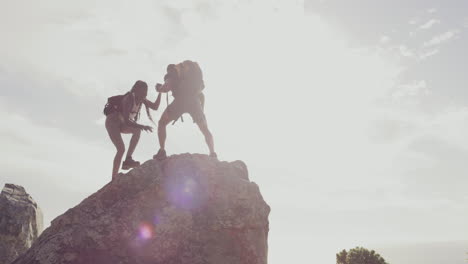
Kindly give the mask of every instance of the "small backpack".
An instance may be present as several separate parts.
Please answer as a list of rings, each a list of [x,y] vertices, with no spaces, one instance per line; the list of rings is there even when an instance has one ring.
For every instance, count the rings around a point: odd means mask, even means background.
[[[113,96],[108,98],[108,100],[104,107],[103,111],[104,115],[108,116],[109,115],[115,112],[121,112],[122,110],[122,102],[124,97],[130,93],[130,92],[125,93],[127,94]]]

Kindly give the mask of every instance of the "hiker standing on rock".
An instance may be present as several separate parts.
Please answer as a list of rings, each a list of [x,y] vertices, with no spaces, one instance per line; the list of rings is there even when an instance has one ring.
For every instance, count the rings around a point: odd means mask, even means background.
[[[115,146],[117,151],[113,161],[112,178],[113,180],[118,173],[122,158],[125,151],[125,146],[121,134],[132,134],[125,161],[123,162],[122,167],[123,171],[140,165],[140,163],[132,159],[132,155],[138,143],[142,129],[143,131],[152,132],[153,128],[149,126],[142,125],[137,123],[142,105],[145,106],[148,118],[153,122],[149,109],[157,110],[159,108],[161,97],[161,93],[159,95],[154,103],[146,99],[148,87],[146,83],[140,80],[135,83],[130,91],[123,95],[120,95],[109,97],[104,109],[104,113],[106,116],[105,126],[112,142]]]
[[[163,113],[158,123],[158,136],[160,147],[159,151],[153,158],[160,160],[166,158],[165,144],[166,138],[166,126],[172,121],[176,122],[180,117],[182,120],[182,114],[189,113],[193,120],[198,126],[204,136],[210,152],[210,156],[216,158],[217,156],[214,150],[214,144],[213,137],[208,128],[207,121],[204,112],[204,96],[202,92],[204,88],[204,83],[201,70],[198,63],[188,60],[181,63],[168,65],[167,69],[167,73],[164,78],[165,84],[156,84],[156,90],[161,93],[167,93],[172,90],[173,102],[169,105]]]

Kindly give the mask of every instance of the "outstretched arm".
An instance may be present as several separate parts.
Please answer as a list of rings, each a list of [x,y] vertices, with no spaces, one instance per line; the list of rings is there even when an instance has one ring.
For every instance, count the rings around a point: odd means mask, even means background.
[[[157,99],[156,98],[155,102],[152,102],[146,99],[143,101],[145,105],[149,107],[150,109],[154,110],[158,110],[159,106],[160,106],[161,98],[161,93],[159,93]]]

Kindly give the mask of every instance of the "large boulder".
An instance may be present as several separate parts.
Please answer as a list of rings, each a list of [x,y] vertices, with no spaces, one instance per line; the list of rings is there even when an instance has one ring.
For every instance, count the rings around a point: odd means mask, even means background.
[[[125,174],[119,174],[117,178],[64,214],[56,218],[27,252],[13,263],[16,264],[52,264],[59,263],[82,264],[133,264],[137,263],[168,264],[267,264],[267,255],[268,217],[270,209],[263,199],[257,185],[249,180],[247,169],[243,162],[220,162],[205,155],[193,154],[183,154],[170,157],[163,161],[151,160]]]
[[[40,209],[32,198],[25,190],[22,186],[7,183],[0,194],[0,264],[6,264],[10,263],[21,254],[31,247],[32,243],[38,238],[43,228],[43,217]]]

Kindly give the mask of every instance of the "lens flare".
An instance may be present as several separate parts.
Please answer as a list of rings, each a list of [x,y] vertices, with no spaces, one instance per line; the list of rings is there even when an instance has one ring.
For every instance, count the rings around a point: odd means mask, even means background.
[[[186,176],[186,177],[169,182],[166,187],[168,191],[170,200],[172,204],[180,208],[187,209],[193,209],[198,207],[203,203],[204,195],[200,189],[199,183],[191,177]]]
[[[146,223],[142,223],[139,228],[139,238],[143,240],[147,240],[151,239],[154,235],[154,230],[152,226],[152,225]]]
[[[187,179],[189,180],[186,180],[183,186],[183,189],[184,193],[189,194],[189,195],[193,193],[196,183],[191,179]]]

